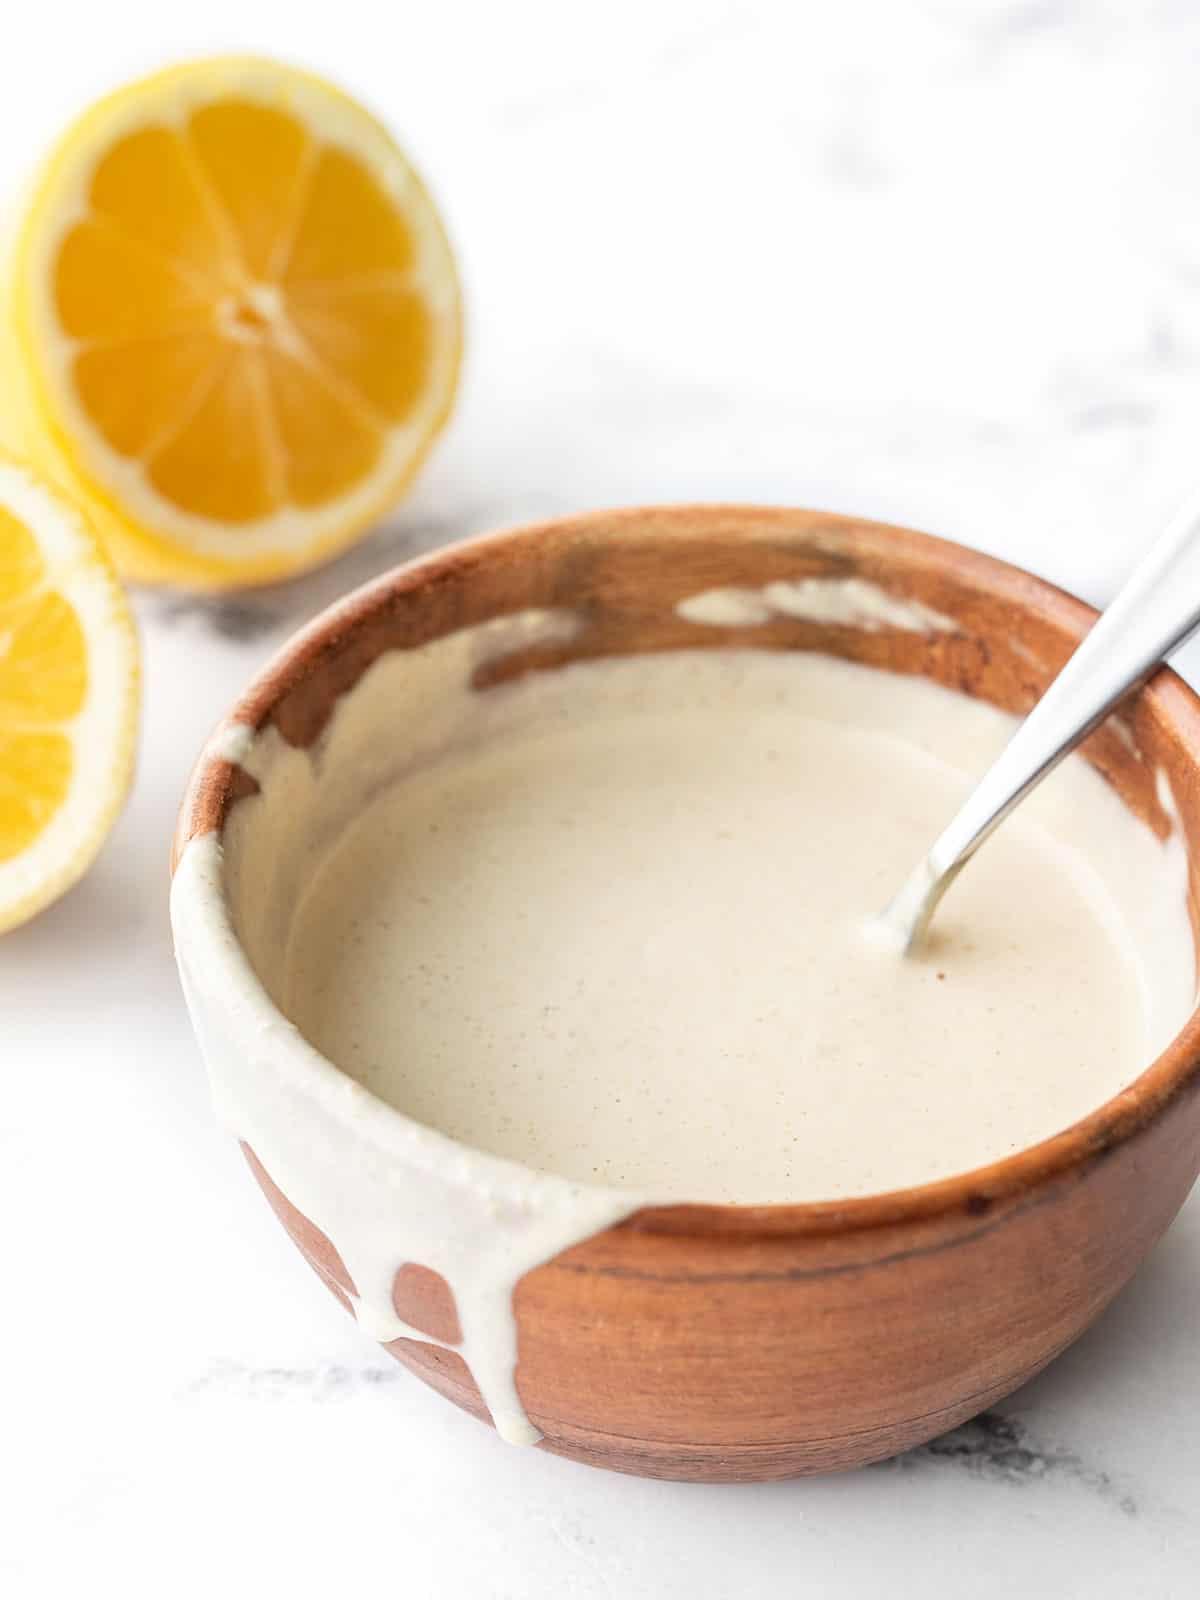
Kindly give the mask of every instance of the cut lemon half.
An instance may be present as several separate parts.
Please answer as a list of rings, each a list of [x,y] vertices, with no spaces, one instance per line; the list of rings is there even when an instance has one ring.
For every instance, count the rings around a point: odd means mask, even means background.
[[[127,791],[132,774],[139,695],[137,638],[125,597],[109,560],[79,514],[21,464],[0,456],[0,932],[24,921],[74,883],[91,863],[107,835]]]
[[[223,59],[181,65],[121,90],[93,107],[65,135],[42,171],[13,253],[11,320],[22,390],[15,400],[21,445],[46,471],[87,502],[121,569],[132,577],[218,589],[275,580],[312,566],[344,548],[394,504],[422,461],[453,403],[461,348],[460,298],[453,257],[433,204],[405,157],[379,122],[340,92],[308,74],[263,59]]]

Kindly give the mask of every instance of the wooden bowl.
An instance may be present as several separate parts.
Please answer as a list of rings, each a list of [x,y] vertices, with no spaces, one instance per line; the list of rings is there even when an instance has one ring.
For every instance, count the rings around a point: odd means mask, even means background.
[[[1128,1089],[1064,1132],[993,1165],[925,1186],[833,1203],[757,1206],[692,1204],[647,1208],[526,1273],[515,1291],[519,1394],[547,1449],[587,1463],[649,1476],[703,1480],[760,1480],[846,1468],[888,1456],[955,1426],[1024,1383],[1080,1334],[1124,1285],[1180,1208],[1200,1168],[1200,1022],[1196,1016]],[[298,636],[251,686],[233,716],[303,747],[318,737],[337,700],[383,651],[410,649],[465,627],[533,608],[571,608],[584,622],[575,636],[532,644],[477,674],[476,687],[581,658],[698,647],[815,650],[930,679],[1020,714],[1029,708],[1095,618],[1090,607],[1030,575],[950,543],[872,523],[804,511],[715,506],[638,509],[566,519],[465,543],[394,571],[349,597]],[[1155,771],[1167,772],[1187,842],[1193,933],[1200,899],[1200,700],[1166,669],[1123,712],[1124,729],[1101,728],[1085,751],[1140,819],[1162,835],[1171,825],[1156,796]],[[701,590],[815,576],[858,577],[954,619],[958,631],[869,630],[777,616],[749,626],[699,627],[679,616],[676,604]],[[253,784],[212,745],[197,767],[183,805],[175,849],[222,824]],[[486,1420],[488,1415],[462,1358],[442,1346],[406,1338],[391,1343],[392,1354],[446,1397]],[[345,1301],[345,1271],[332,1244],[291,1203],[248,1151],[254,1173],[288,1232],[333,1292]],[[455,1327],[443,1280],[419,1265],[405,1269],[404,1319],[440,1339]]]

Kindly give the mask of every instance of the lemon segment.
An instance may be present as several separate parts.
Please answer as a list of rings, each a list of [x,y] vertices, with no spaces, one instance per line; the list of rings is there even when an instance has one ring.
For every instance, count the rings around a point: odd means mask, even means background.
[[[108,558],[78,513],[17,461],[0,456],[0,932],[25,920],[68,888],[90,865],[117,814],[132,775],[139,692],[137,640],[126,601]]]

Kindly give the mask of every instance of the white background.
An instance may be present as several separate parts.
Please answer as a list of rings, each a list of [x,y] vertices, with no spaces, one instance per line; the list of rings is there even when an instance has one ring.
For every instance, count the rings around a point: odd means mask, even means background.
[[[746,1489],[640,1483],[508,1447],[422,1389],[364,1339],[298,1260],[215,1125],[174,978],[166,916],[166,860],[172,817],[191,757],[236,690],[290,629],[343,589],[415,550],[506,521],[634,499],[746,498],[825,506],[905,521],[1006,555],[1101,600],[1200,470],[1200,5],[1072,0],[828,0],[824,5],[696,0],[308,5],[212,0],[203,7],[34,0],[7,13],[0,57],[0,181],[9,189],[67,116],[112,83],[184,52],[253,48],[311,64],[372,102],[401,136],[439,196],[463,266],[470,311],[470,359],[458,416],[409,504],[385,531],[337,567],[285,590],[220,604],[142,597],[147,690],[140,779],[115,837],[83,886],[0,947],[0,1589],[18,1599],[111,1592],[140,1597],[371,1594],[702,1600],[726,1596],[1087,1595],[1193,1596],[1200,1557],[1200,1209],[1191,1205],[1130,1292],[1054,1369],[999,1408],[1006,1420],[857,1475]]]

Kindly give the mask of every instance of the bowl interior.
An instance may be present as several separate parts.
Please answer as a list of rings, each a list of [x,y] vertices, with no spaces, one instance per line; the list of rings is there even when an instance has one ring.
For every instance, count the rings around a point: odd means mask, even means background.
[[[1093,619],[1090,608],[1021,572],[925,536],[813,513],[735,508],[685,508],[593,516],[473,542],[402,569],[350,597],[295,640],[252,687],[197,772],[181,824],[181,837],[224,829],[229,906],[235,929],[267,991],[278,1003],[283,982],[277,959],[310,865],[347,824],[346,787],[318,779],[354,763],[358,800],[455,741],[463,699],[525,674],[602,656],[731,647],[822,652],[893,672],[921,675],[1020,715],[1033,704]],[[1189,907],[1195,946],[1200,879],[1200,711],[1191,692],[1166,671],[1088,741],[1085,753],[1142,823],[1164,838],[1178,825],[1188,845]],[[1096,1109],[1085,1137],[1093,1141],[1115,1138],[1187,1077],[1197,1054],[1187,1029],[1124,1097]],[[861,595],[885,598],[855,616],[755,603],[770,587],[829,583],[862,585]],[[269,807],[252,828],[228,827],[241,799],[259,787],[230,744],[240,726],[254,730],[272,760]],[[369,677],[374,665],[394,650],[407,653],[403,679]],[[331,718],[346,692],[360,684],[351,718]],[[1160,771],[1168,777],[1177,818],[1158,783]],[[1003,1186],[1007,1163],[998,1163],[991,1180]]]

